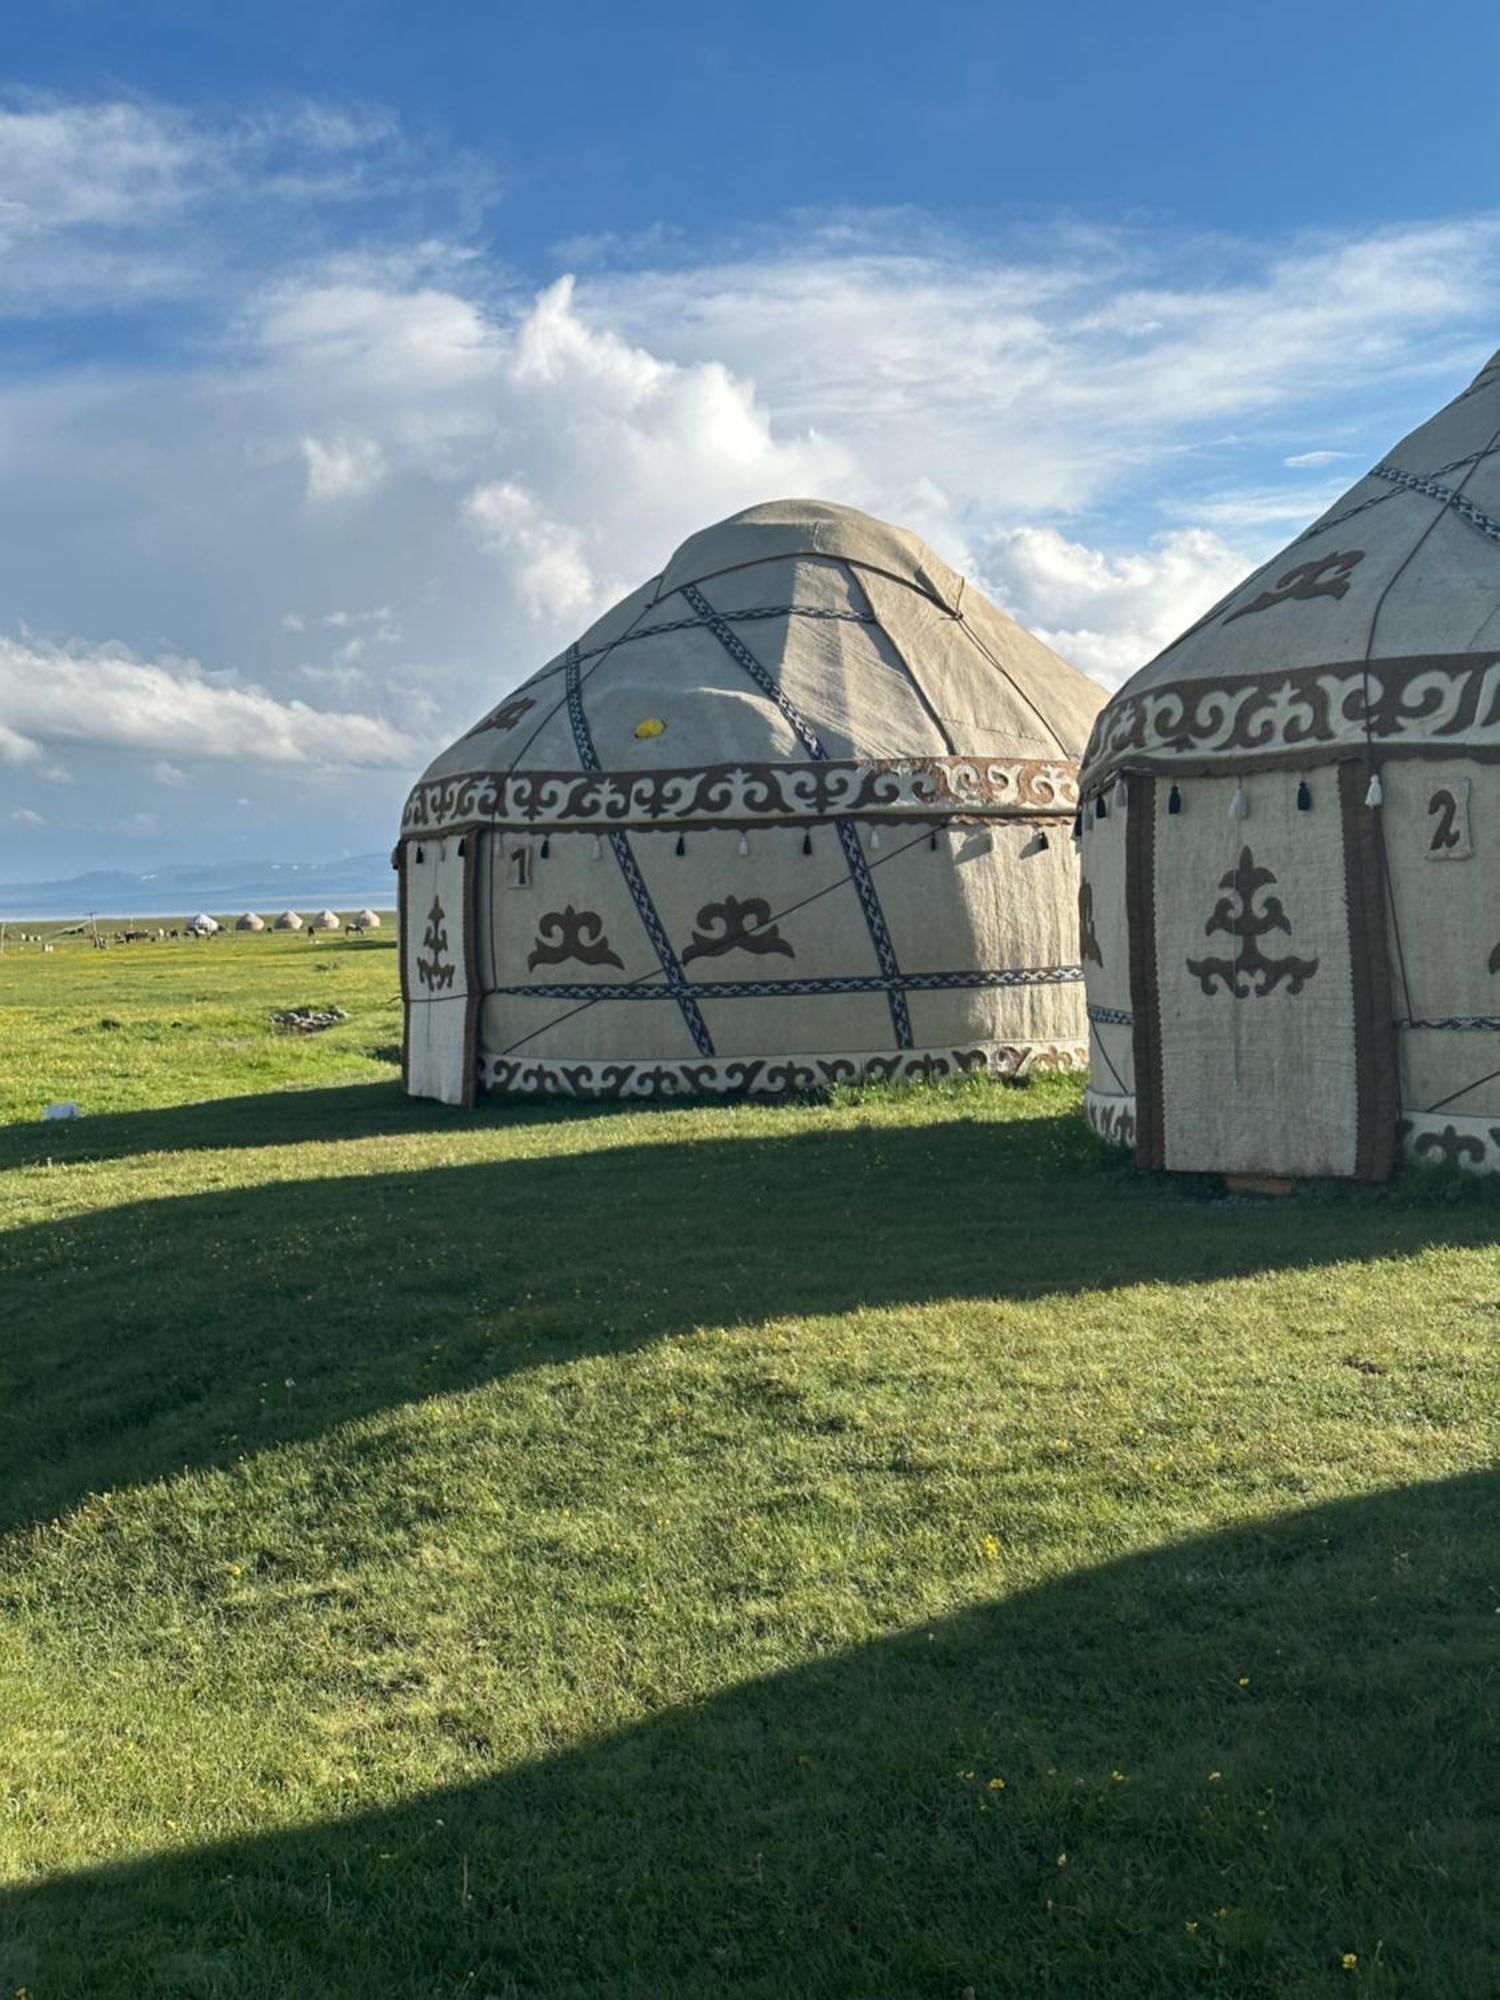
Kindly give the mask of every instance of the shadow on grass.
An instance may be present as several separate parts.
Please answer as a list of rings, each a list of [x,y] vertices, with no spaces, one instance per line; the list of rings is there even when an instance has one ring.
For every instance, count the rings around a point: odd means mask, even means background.
[[[424,1395],[468,1388],[544,1362],[620,1352],[686,1329],[956,1298],[1036,1298],[1152,1281],[1174,1284],[1493,1240],[1496,1203],[1459,1203],[1448,1209],[1374,1199],[1247,1206],[1190,1197],[1105,1156],[1075,1114],[1040,1114],[1005,1124],[965,1118],[901,1126],[790,1128],[785,1134],[624,1144],[584,1152],[222,1190],[121,1206],[0,1236],[7,1337],[0,1346],[0,1527],[61,1512],[85,1493],[216,1464]]]
[[[225,1150],[365,1138],[448,1129],[475,1115],[407,1096],[395,1079],[331,1087],[273,1090],[158,1109],[112,1113],[52,1122],[33,1120],[0,1128],[0,1170],[48,1162],[68,1164],[117,1159],[158,1152]]]
[[[959,2000],[960,1995],[1297,1996],[1367,1993],[1489,2000],[1500,1952],[1500,1906],[1494,1901],[1494,1570],[1500,1501],[1494,1477],[1472,1476],[1332,1505],[1148,1553],[671,1712],[556,1757],[363,1816],[53,1880],[0,1899],[0,1987],[47,1996],[179,1996],[179,2000],[516,1995],[623,2000],[729,1994],[767,2000]],[[482,1743],[486,1717],[465,1714],[456,1690],[454,1727]]]

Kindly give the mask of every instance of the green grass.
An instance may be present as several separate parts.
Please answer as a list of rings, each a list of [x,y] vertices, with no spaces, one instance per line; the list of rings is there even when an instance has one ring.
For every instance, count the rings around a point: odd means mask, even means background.
[[[390,951],[259,938],[0,962],[11,1125],[0,1131],[0,1761],[0,1996],[402,1996],[839,1996],[1492,1996],[1496,1987],[1500,1589],[1498,1189],[1427,1174],[1391,1190],[1308,1189],[1283,1202],[1226,1201],[1212,1184],[1139,1177],[1091,1141],[1072,1084],[851,1095],[831,1105],[458,1113],[405,1101],[380,1050],[396,1038]],[[329,992],[352,1018],[324,1038],[277,1036],[268,1013]],[[91,1114],[69,1126],[36,1122],[46,1098],[77,1095]]]

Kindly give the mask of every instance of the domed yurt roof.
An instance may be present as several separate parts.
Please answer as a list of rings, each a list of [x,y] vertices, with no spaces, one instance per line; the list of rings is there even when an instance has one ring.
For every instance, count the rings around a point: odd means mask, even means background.
[[[303,928],[303,919],[295,910],[286,909],[274,920],[274,928],[280,930],[296,931]]]
[[[379,914],[370,909],[362,909],[357,915],[355,920],[362,928],[369,929],[380,928],[380,919]]]
[[[217,932],[220,927],[216,919],[201,911],[189,919],[185,927],[190,931],[205,935]]]
[[[432,764],[409,797],[398,852],[406,1088],[461,1104],[483,1089],[653,1096],[706,1091],[804,1091],[873,1076],[1007,1075],[1083,1062],[1086,1026],[1077,953],[1077,863],[1065,831],[1077,804],[1077,758],[1103,693],[966,584],[912,535],[845,507],[799,499],[754,507],[688,539],[657,574],[491,710]]]
[[[323,931],[338,930],[340,921],[336,913],[329,909],[325,909],[309,919],[309,927],[316,930]]]
[[[1406,437],[1300,536],[1252,574],[1123,686],[1097,721],[1084,763],[1084,788],[1094,791],[1122,766],[1137,770],[1226,769],[1313,762],[1358,752],[1401,753],[1480,745],[1500,749],[1500,697],[1491,674],[1500,651],[1500,356],[1497,352],[1462,393]]]
[[[501,700],[429,766],[409,798],[403,829],[408,835],[467,823],[584,825],[711,816],[743,821],[842,810],[972,806],[1057,809],[1061,769],[1079,758],[1102,692],[934,556],[917,536],[850,508],[810,499],[757,505],[687,539],[659,573],[606,613],[571,646]],[[824,765],[813,781],[775,767]]]
[[[246,912],[240,916],[236,923],[236,929],[245,932],[256,932],[263,931],[265,927],[265,920],[255,912]]]

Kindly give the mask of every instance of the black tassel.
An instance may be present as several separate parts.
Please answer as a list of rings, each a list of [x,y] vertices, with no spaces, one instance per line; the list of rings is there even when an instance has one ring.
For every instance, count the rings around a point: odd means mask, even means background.
[[[938,832],[936,826],[930,831],[929,840],[929,849],[934,852],[937,850],[938,842]]]
[[[804,856],[810,856],[813,851],[810,830],[805,830],[802,846],[802,852]]]
[[[1311,792],[1308,782],[1304,779],[1299,782],[1296,798],[1296,804],[1299,811],[1306,812],[1312,809],[1313,801]]]
[[[1047,851],[1049,847],[1049,841],[1045,829],[1039,829],[1035,838],[1034,851],[1039,852]]]
[[[1084,820],[1083,810],[1081,806],[1075,814],[1072,831],[1072,837],[1075,841],[1081,841],[1083,832]]]
[[[685,855],[685,836],[680,832],[675,845],[675,854],[680,857]]]
[[[1096,796],[1095,805],[1095,817],[1098,822],[1108,818],[1108,808],[1106,799],[1102,791]]]
[[[1175,815],[1181,813],[1183,804],[1180,790],[1177,784],[1173,783],[1169,793],[1167,809],[1169,814]]]
[[[417,863],[422,863],[425,858],[425,853],[423,847],[417,846],[415,853],[415,859]]]
[[[543,840],[540,847],[540,855],[543,860],[550,858],[550,836],[544,836]]]

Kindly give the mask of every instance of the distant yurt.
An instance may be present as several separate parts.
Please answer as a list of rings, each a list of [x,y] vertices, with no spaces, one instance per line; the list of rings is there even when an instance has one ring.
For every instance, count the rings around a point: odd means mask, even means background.
[[[289,909],[283,911],[274,921],[273,928],[279,931],[300,931],[304,928],[302,916],[294,911]]]
[[[308,928],[314,931],[337,931],[340,927],[340,919],[333,911],[326,909],[308,919]]]
[[[354,920],[361,929],[370,930],[378,929],[382,926],[380,916],[372,910],[364,909],[359,912]]]
[[[1276,1176],[1386,1177],[1399,1150],[1473,1169],[1500,1169],[1500,354],[1463,392],[1397,446],[1321,518],[1134,677],[1100,715],[1085,759],[1080,903],[1092,1046],[1088,1109],[1094,1128],[1149,1167]]]
[[[844,1080],[1083,1066],[1086,1045],[1072,844],[1078,757],[1104,694],[903,531],[847,508],[802,499],[758,506],[695,535],[649,580],[489,712],[431,765],[408,798],[398,850],[406,1086],[414,1094],[467,1103],[477,1090],[635,1096],[816,1090]]]
[[[200,912],[187,921],[185,928],[191,934],[205,936],[217,933],[220,928],[219,922],[208,914]]]
[[[266,927],[264,919],[254,912],[246,912],[239,917],[235,927],[237,931],[246,932],[262,932]]]

